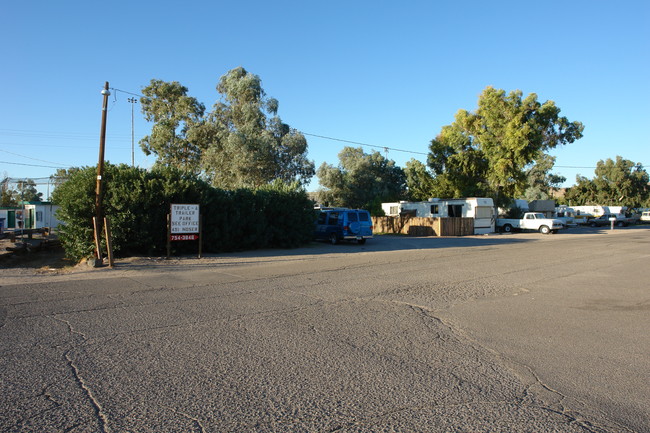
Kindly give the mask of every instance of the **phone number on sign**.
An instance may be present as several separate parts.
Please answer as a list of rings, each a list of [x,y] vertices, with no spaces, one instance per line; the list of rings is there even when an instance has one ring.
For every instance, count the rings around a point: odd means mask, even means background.
[[[196,240],[200,237],[199,236],[194,234],[178,234],[174,235],[171,235],[170,238],[171,241],[181,241]]]

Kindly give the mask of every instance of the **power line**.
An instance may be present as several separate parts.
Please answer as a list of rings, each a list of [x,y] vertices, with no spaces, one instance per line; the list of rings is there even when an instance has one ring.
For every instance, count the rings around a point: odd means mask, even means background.
[[[147,97],[143,95],[131,92],[130,92],[115,88],[110,88],[110,90],[112,90],[116,92],[120,92],[134,96],[145,98]]]
[[[0,134],[8,136],[20,136],[18,137],[26,136],[42,138],[62,139],[71,140],[89,140],[97,138],[94,134],[72,133],[68,132],[48,131],[36,131],[12,129],[0,129]],[[130,136],[115,134],[117,135],[111,135],[112,139],[121,139],[123,140],[130,139]]]
[[[388,153],[389,150],[393,151],[413,154],[422,155],[429,155],[426,153],[406,150],[384,146],[376,145],[365,143],[331,137],[308,133],[300,131],[303,135],[325,139],[335,141],[364,146],[368,147],[381,149]],[[143,98],[148,98],[141,94],[130,92],[115,88],[109,89],[117,92],[121,92],[127,94]]]
[[[6,150],[0,149],[0,152],[4,152],[9,154],[17,156],[36,161],[41,162],[49,163],[54,164],[61,164],[57,162],[43,160],[19,154],[12,152]]]
[[[580,169],[595,169],[598,167],[592,166],[588,166],[590,167],[584,166],[566,166],[554,165],[553,168],[561,168]],[[639,164],[643,167],[645,167],[648,165],[641,163]]]
[[[24,166],[36,167],[49,168],[54,168],[58,169],[63,168],[68,168],[70,167],[60,166],[52,166],[40,165],[32,164],[20,163],[4,161],[0,161],[0,163],[5,164],[17,165]]]
[[[20,178],[8,177],[1,180],[4,182],[12,183],[21,182],[28,180],[35,181],[36,183],[44,181],[51,181],[53,178],[58,179],[67,179],[68,177],[51,176],[49,177],[28,177]]]
[[[314,134],[304,132],[300,131],[303,135],[321,138],[334,141],[342,142],[364,146],[386,150],[398,151],[399,152],[415,154],[422,155],[429,155],[426,153],[406,150],[371,144],[342,139],[331,137]]]
[[[27,147],[39,147],[58,148],[81,149],[86,149],[88,148],[77,146],[54,145],[46,144],[34,144],[14,143],[0,142],[0,145],[4,146]]]
[[[0,142],[0,145],[6,146],[27,147],[40,147],[68,149],[89,150],[95,150],[94,148],[82,146],[69,146],[63,145],[41,144],[36,144],[12,143]],[[111,145],[111,149],[115,150],[117,149],[121,150],[126,149],[130,149],[130,147],[112,146]]]
[[[41,178],[33,178],[29,177],[21,178],[14,178],[8,177],[10,178],[5,178],[0,180],[1,182],[9,184],[28,183],[26,182],[32,183],[36,185],[52,185],[56,182],[69,179],[69,177],[63,177]]]

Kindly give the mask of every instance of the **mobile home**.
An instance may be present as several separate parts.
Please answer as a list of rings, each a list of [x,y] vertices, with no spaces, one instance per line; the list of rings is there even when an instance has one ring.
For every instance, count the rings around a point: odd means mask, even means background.
[[[575,212],[575,217],[577,221],[585,222],[591,218],[595,218],[599,217],[604,214],[611,214],[624,215],[627,211],[627,207],[623,206],[613,206],[591,205],[585,206],[571,206]]]
[[[55,205],[50,202],[31,202],[24,204],[24,208],[25,228],[35,229],[48,228],[55,228],[61,224],[61,222],[56,216],[56,212],[60,206]]]
[[[409,214],[416,217],[449,218],[456,217],[474,218],[474,234],[485,234],[495,232],[495,227],[494,204],[492,198],[474,198],[444,199],[432,198],[427,201],[413,202],[382,203],[382,208],[387,216],[395,216]]]

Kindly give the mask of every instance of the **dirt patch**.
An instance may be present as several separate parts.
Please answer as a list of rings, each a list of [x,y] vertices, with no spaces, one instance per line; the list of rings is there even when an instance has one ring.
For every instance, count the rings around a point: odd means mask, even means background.
[[[42,269],[55,270],[62,270],[77,264],[70,260],[65,258],[65,253],[63,249],[60,245],[56,245],[41,249],[37,248],[39,244],[45,240],[52,241],[56,239],[51,236],[47,239],[40,237],[35,237],[31,240],[23,239],[17,238],[15,242],[8,238],[0,239],[0,268],[25,268],[35,270]],[[18,248],[16,252],[8,250],[8,248]],[[20,248],[25,243],[28,248]]]

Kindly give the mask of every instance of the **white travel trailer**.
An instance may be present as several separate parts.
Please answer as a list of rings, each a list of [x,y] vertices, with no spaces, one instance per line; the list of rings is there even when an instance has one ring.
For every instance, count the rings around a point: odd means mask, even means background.
[[[382,203],[382,208],[387,216],[396,216],[405,214],[409,214],[416,217],[433,217],[437,218],[456,217],[474,218],[474,234],[481,234],[494,233],[495,227],[494,204],[492,198],[474,198],[444,199],[432,198],[427,201],[417,202],[408,202],[404,201],[395,203]]]
[[[572,206],[577,216],[581,216],[582,215],[590,217],[597,217],[602,215],[606,213],[609,213],[607,208],[603,206],[595,205],[589,205],[587,206]]]
[[[599,217],[605,214],[615,214],[623,216],[627,210],[627,207],[623,206],[611,206],[591,205],[586,206],[572,206],[572,208],[575,212],[575,216],[576,222],[580,222],[585,223],[590,219]]]

